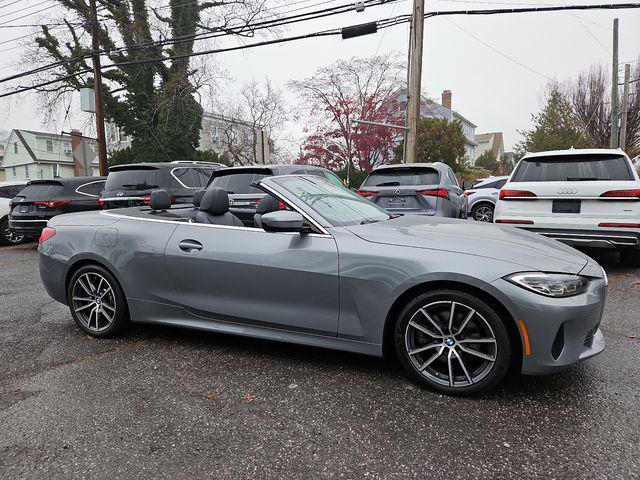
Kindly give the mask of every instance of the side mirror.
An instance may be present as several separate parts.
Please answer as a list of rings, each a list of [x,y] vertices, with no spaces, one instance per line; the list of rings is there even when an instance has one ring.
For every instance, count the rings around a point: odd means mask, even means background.
[[[463,190],[468,190],[472,188],[473,186],[473,182],[469,180],[465,181],[464,181],[462,185]]]
[[[302,233],[306,232],[306,228],[304,225],[304,218],[297,212],[284,210],[280,210],[264,214],[260,217],[260,221],[265,231],[270,232],[293,232]]]

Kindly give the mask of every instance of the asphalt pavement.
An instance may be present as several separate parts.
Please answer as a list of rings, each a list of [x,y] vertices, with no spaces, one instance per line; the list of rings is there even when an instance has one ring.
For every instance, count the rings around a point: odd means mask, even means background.
[[[39,281],[35,245],[0,248],[0,479],[138,478],[305,479],[330,478],[635,479],[640,477],[640,271],[619,266],[615,255],[596,257],[610,274],[610,293],[603,325],[607,348],[601,356],[551,377],[513,377],[492,394],[473,399],[449,398],[423,389],[408,381],[394,362],[350,354],[215,334],[154,327],[133,327],[122,339],[93,340],[75,327],[67,308],[48,298]]]

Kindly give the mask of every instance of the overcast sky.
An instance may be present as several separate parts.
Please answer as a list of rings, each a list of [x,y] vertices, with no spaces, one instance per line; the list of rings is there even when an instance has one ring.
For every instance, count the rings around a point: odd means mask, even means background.
[[[505,133],[505,147],[509,150],[521,138],[517,131],[530,128],[531,114],[540,107],[540,93],[549,79],[563,80],[574,76],[592,64],[611,65],[612,19],[620,18],[620,61],[637,61],[640,55],[640,10],[539,13],[477,17],[461,16],[426,19],[423,67],[423,93],[439,101],[442,89],[453,90],[453,108],[477,125],[477,133],[500,131]],[[406,56],[408,27],[405,23],[368,36],[344,41],[337,37],[327,37],[216,55],[216,62],[234,78],[230,85],[221,85],[222,92],[249,80],[269,78],[275,86],[284,90],[289,100],[296,100],[286,90],[287,80],[308,78],[318,68],[340,58],[347,59],[353,56],[370,56],[378,52],[397,51]],[[411,12],[411,0],[405,0],[392,4],[368,8],[362,13],[351,13],[298,24],[282,34],[287,36],[371,21]],[[33,94],[25,94],[0,100],[0,130],[19,128],[61,130],[61,118],[56,125],[43,125]],[[513,0],[495,1],[429,0],[426,11],[474,8],[505,8],[511,6],[568,5],[572,0],[521,0],[529,3],[517,3]],[[9,65],[20,57],[20,47],[0,53],[0,77],[19,71]],[[0,0],[0,24],[5,13],[30,5],[37,11],[44,0],[22,0],[17,4],[2,8],[13,0]],[[78,113],[78,105],[73,105],[71,117],[64,125],[65,130],[72,126],[88,133],[86,114]],[[31,33],[29,28],[0,28],[0,42]],[[302,2],[298,4],[313,10],[330,6],[348,4],[347,0]],[[43,18],[38,15],[11,23],[35,23]],[[19,41],[0,44],[0,51],[17,46]],[[597,1],[575,0],[577,4],[602,3]],[[226,40],[222,45],[230,45],[236,40]],[[284,11],[291,2],[282,2]]]

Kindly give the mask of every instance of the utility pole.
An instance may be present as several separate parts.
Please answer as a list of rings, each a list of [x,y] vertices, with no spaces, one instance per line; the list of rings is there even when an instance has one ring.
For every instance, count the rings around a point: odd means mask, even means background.
[[[421,102],[421,88],[424,22],[424,0],[414,0],[412,22],[412,32],[410,46],[410,58],[411,58],[409,75],[407,117],[407,125],[408,131],[406,137],[406,163],[417,163],[417,143],[418,127],[420,118]]]
[[[100,59],[99,27],[97,15],[96,0],[89,0],[91,17],[92,47],[92,57],[94,82],[96,126],[98,149],[99,165],[100,175],[105,177],[108,173],[107,158],[104,122],[104,116],[102,96],[102,81]]]
[[[610,121],[611,125],[610,138],[610,148],[618,148],[618,118],[619,114],[618,99],[618,24],[619,20],[616,17],[613,22],[613,54],[612,69],[611,104],[611,117]]]
[[[624,82],[622,102],[621,122],[619,140],[619,148],[624,151],[626,147],[627,122],[628,118],[629,102],[629,94],[630,72],[630,64],[625,64]]]

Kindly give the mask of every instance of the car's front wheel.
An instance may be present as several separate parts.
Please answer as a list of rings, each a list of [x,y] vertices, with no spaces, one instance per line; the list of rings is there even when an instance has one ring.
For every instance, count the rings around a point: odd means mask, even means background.
[[[487,222],[489,223],[493,222],[494,206],[487,203],[483,203],[481,204],[475,205],[472,209],[471,213],[472,217],[475,221]]]
[[[496,312],[482,300],[466,293],[452,290],[440,290],[418,296],[404,308],[396,324],[395,333],[395,345],[399,360],[410,377],[426,387],[442,393],[454,395],[471,395],[492,389],[505,377],[510,364],[512,348],[506,327]]]
[[[73,318],[79,328],[89,335],[100,338],[113,336],[121,332],[128,323],[128,310],[124,294],[116,278],[106,269],[97,265],[87,265],[77,270],[71,278],[68,289],[68,301]]]
[[[3,218],[5,219],[0,220],[0,245],[4,246],[11,245],[16,245],[20,244],[24,241],[25,237],[22,235],[17,235],[11,232],[9,228],[8,218]]]

